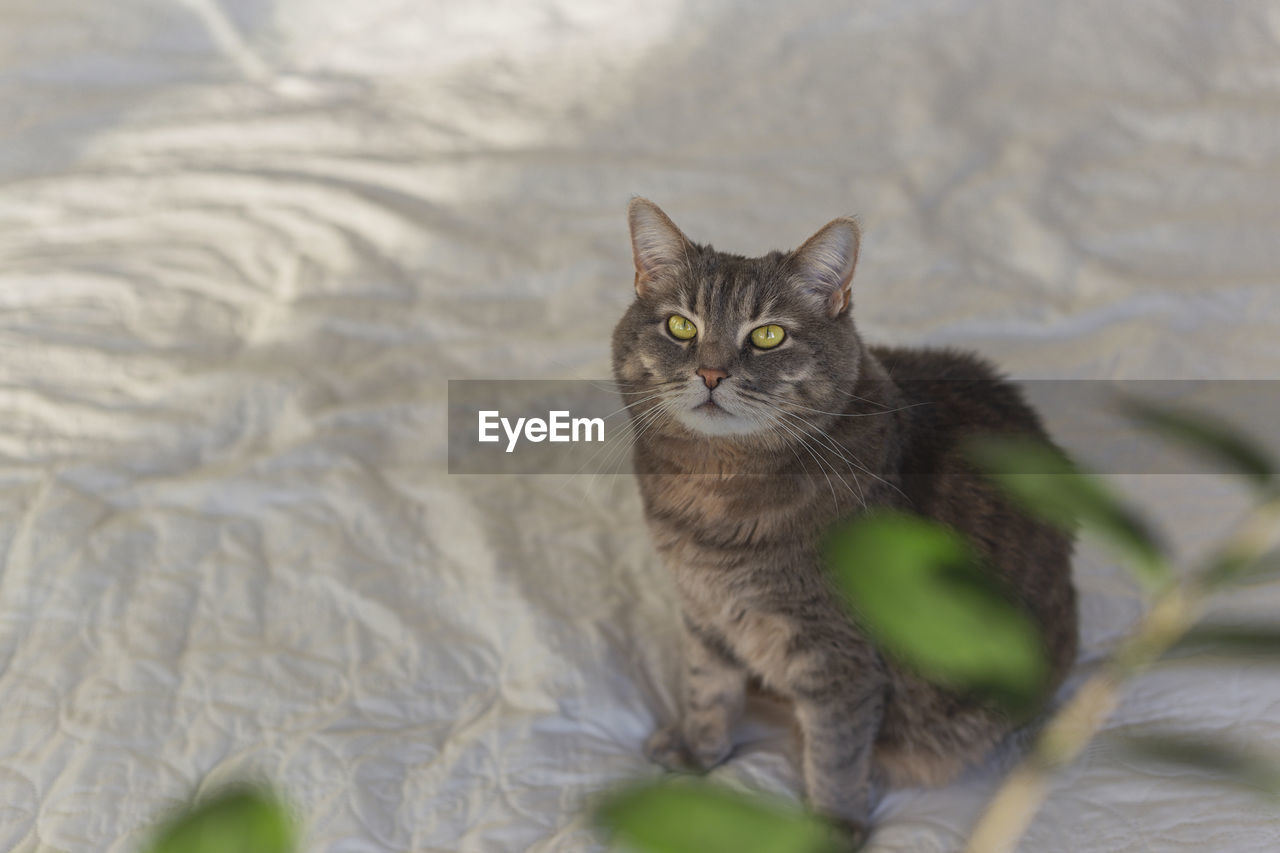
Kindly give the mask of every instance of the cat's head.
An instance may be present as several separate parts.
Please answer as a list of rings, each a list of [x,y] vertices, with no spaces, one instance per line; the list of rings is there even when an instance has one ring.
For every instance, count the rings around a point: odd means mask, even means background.
[[[635,413],[660,407],[671,419],[693,433],[710,436],[784,435],[818,419],[817,412],[838,412],[858,371],[861,347],[850,316],[851,282],[859,250],[859,228],[849,217],[832,220],[795,251],[747,258],[692,243],[654,203],[636,197],[630,204],[629,217],[635,265],[635,299],[613,333],[614,373]]]

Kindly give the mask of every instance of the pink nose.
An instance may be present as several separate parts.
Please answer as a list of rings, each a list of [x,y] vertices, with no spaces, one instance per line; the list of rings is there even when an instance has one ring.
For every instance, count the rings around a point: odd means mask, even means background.
[[[710,389],[714,389],[722,379],[728,378],[729,374],[724,370],[711,368],[701,367],[694,372],[703,379],[706,385]]]

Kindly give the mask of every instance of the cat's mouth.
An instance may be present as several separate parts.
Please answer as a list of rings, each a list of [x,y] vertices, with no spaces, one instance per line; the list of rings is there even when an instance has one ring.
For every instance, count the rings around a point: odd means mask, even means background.
[[[746,411],[739,411],[743,406],[731,388],[727,391],[718,390],[713,394],[703,387],[694,388],[690,387],[686,392],[688,396],[684,405],[676,409],[676,417],[684,426],[696,433],[709,436],[745,435],[757,432],[762,428],[760,422]]]

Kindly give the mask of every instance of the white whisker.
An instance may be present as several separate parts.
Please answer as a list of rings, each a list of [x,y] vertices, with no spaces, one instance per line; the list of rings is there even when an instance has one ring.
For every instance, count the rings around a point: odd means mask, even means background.
[[[796,403],[784,397],[766,392],[758,388],[744,389],[748,393],[761,395],[768,398],[785,404],[790,407],[834,417],[861,418],[894,413],[922,406],[932,405],[932,401],[923,401],[874,412],[854,413],[831,412],[817,409]],[[876,402],[868,400],[865,402]]]
[[[775,412],[794,421],[791,426],[802,435],[808,438],[817,438],[823,441],[826,448],[832,452],[842,461],[851,468],[862,470],[867,473],[871,473],[863,466],[851,459],[845,454],[844,449],[829,436],[820,431],[808,431],[814,427],[798,416],[775,407]],[[863,508],[867,508],[866,496],[856,473],[851,471],[858,494],[859,500]],[[833,464],[833,470],[841,480],[845,482],[843,477]]]

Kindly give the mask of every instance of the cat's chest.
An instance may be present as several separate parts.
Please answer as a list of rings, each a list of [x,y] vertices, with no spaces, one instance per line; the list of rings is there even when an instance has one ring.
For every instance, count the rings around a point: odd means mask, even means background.
[[[729,653],[773,689],[783,689],[795,639],[803,631],[807,619],[829,611],[829,592],[814,562],[798,554],[799,561],[787,567],[757,567],[743,573],[706,571],[692,565],[671,565],[679,592],[683,617],[695,631]]]
[[[673,569],[690,567],[700,576],[732,578],[735,583],[756,572],[789,568],[810,557],[823,531],[836,515],[833,505],[817,506],[808,484],[792,478],[764,477],[715,478],[702,476],[651,476],[640,478],[646,518],[655,547]]]
[[[818,542],[827,522],[823,513],[815,511],[803,489],[787,493],[775,487],[769,495],[742,496],[741,483],[698,483],[694,478],[676,478],[665,484],[655,478],[645,483],[646,513],[654,544],[673,576],[680,596],[682,610],[687,621],[714,637],[767,682],[774,683],[785,669],[787,650],[798,627],[797,615],[826,605],[828,592],[818,557]],[[767,480],[753,486],[769,489]]]
[[[823,526],[814,523],[813,514],[803,505],[790,505],[773,502],[744,502],[702,490],[696,503],[683,502],[678,493],[669,490],[647,502],[647,518],[654,545],[673,576],[686,614],[701,624],[713,626],[723,635],[759,634],[759,614],[783,610],[797,599],[811,598],[822,583],[817,547]]]

